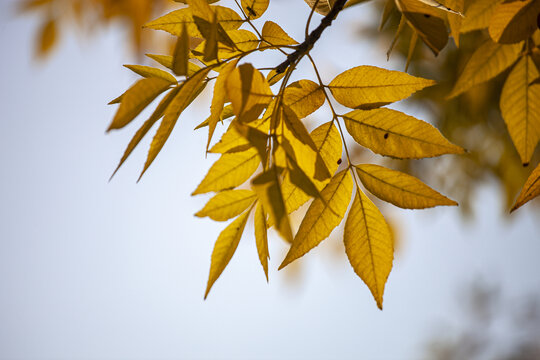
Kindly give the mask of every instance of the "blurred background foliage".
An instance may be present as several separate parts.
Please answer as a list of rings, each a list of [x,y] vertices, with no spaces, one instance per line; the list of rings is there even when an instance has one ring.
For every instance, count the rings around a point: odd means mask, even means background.
[[[451,194],[459,203],[464,217],[471,216],[473,196],[479,185],[487,181],[494,180],[499,184],[500,192],[506,206],[500,212],[505,212],[510,208],[531,170],[531,166],[524,168],[513,145],[499,110],[499,98],[504,80],[509,70],[505,71],[493,80],[475,87],[457,98],[446,99],[468,59],[476,48],[488,37],[487,30],[474,31],[461,35],[459,49],[451,39],[437,57],[423,42],[414,40],[411,28],[405,25],[390,56],[402,59],[404,66],[410,56],[409,74],[438,80],[438,85],[416,95],[407,101],[427,114],[427,118],[451,141],[467,149],[469,153],[463,156],[447,156],[436,160],[410,161],[396,161],[385,159],[391,166],[408,172],[425,180],[443,193]],[[82,30],[81,35],[99,35],[99,29],[113,22],[119,22],[126,30],[126,45],[139,57],[151,45],[155,49],[156,45],[171,46],[161,36],[156,43],[154,31],[144,31],[143,25],[170,7],[180,5],[168,0],[26,0],[21,2],[18,11],[25,14],[36,13],[39,18],[36,33],[35,53],[37,58],[49,57],[64,31]],[[384,51],[383,46],[390,46],[398,28],[401,14],[395,6],[389,6],[394,0],[373,0],[359,6],[354,6],[344,11],[363,11],[365,6],[374,6],[379,14],[386,19],[381,30],[379,22],[357,24],[358,38],[376,39],[376,45]],[[361,159],[365,150],[355,147],[355,156]],[[531,162],[536,165],[540,159],[538,148]],[[411,43],[416,44],[411,51]]]

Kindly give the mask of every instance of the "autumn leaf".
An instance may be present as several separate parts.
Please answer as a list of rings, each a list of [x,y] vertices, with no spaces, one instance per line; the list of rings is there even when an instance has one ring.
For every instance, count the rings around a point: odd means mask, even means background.
[[[190,45],[189,36],[185,22],[182,27],[181,35],[178,37],[173,54],[171,66],[174,73],[178,76],[189,76],[189,63]]]
[[[523,1],[503,2],[496,6],[488,28],[489,34],[493,40],[498,43],[508,44],[517,43],[528,38],[538,28],[537,21],[540,11],[540,1],[536,0],[525,0]]]
[[[322,15],[326,15],[329,13],[336,1],[337,0],[304,0],[312,9],[315,5],[315,12],[316,12]]]
[[[283,45],[294,45],[299,43],[292,38],[277,24],[271,21],[266,21],[262,29],[262,36],[263,40],[271,44],[276,46]]]
[[[236,153],[224,154],[214,163],[203,180],[192,194],[193,195],[214,191],[219,191],[228,189],[232,189],[248,180],[258,167],[260,163],[257,150],[253,148],[248,149],[248,150]]]
[[[314,200],[307,211],[291,246],[285,258],[279,268],[281,269],[295,260],[301,257],[318,245],[329,236],[333,229],[338,226],[341,222],[349,205],[353,184],[352,178],[347,168],[334,176],[328,185],[321,191],[321,198]]]
[[[273,95],[269,85],[264,76],[250,64],[246,63],[234,69],[228,77],[226,87],[234,111],[239,121],[244,122],[248,122],[256,120],[272,99]]]
[[[249,215],[249,211],[246,211],[225,228],[220,234],[216,242],[212,253],[210,271],[207,286],[204,297],[206,299],[213,285],[230,261],[236,250],[242,235]]]
[[[324,103],[326,98],[325,97],[324,92],[320,85],[310,80],[299,80],[288,85],[283,92],[283,101],[291,110],[295,112],[299,119],[305,118],[306,117],[321,107]]]
[[[358,108],[367,109],[379,107],[409,97],[411,94],[436,83],[432,80],[415,77],[399,71],[392,71],[372,66],[358,66],[340,74],[333,79],[328,86],[336,100],[341,104],[350,108]]]
[[[529,177],[525,183],[517,199],[510,212],[514,211],[529,201],[536,197],[540,195],[540,163],[534,170]]]
[[[461,33],[466,33],[471,31],[483,29],[488,27],[491,19],[495,11],[497,5],[503,1],[501,0],[476,0],[472,1],[467,1],[467,7],[466,5],[465,15],[460,29]]]
[[[447,16],[451,31],[451,34],[457,47],[459,47],[460,34],[461,30],[462,22],[464,21],[464,17],[462,14],[464,10],[465,4],[465,0],[447,0],[446,2],[449,7],[455,10],[456,14],[450,13]]]
[[[262,206],[263,205],[258,204],[255,213],[254,226],[256,246],[260,262],[265,274],[267,280],[268,282],[268,261],[269,257],[268,242],[266,222],[266,215]]]
[[[373,194],[385,201],[402,208],[411,209],[423,209],[441,205],[450,205],[457,206],[456,202],[447,198],[431,188],[413,176],[377,165],[369,164],[356,165],[357,174],[364,186]]]
[[[269,0],[242,0],[241,3],[242,9],[249,19],[257,19],[262,16],[267,9],[269,5]]]
[[[115,129],[120,129],[128,124],[147,106],[159,95],[170,87],[171,83],[170,81],[157,77],[152,77],[150,78],[145,78],[138,81],[122,95],[120,105],[107,131]]]
[[[351,265],[358,276],[366,283],[377,303],[377,305],[382,311],[383,298],[384,290],[387,279],[392,268],[394,248],[392,234],[383,216],[374,204],[358,189],[345,224],[344,235],[344,243],[347,256]]]
[[[441,135],[439,131],[430,124],[395,110],[382,108],[367,111],[361,110],[355,110],[343,115],[347,129],[356,142],[378,154],[403,159],[414,159],[439,156],[445,154],[461,154],[465,152],[462,148],[451,143]]]
[[[226,190],[217,194],[198,212],[195,215],[199,217],[208,217],[216,221],[225,221],[237,216],[247,209],[256,200],[256,196],[254,192],[250,190]]]
[[[171,84],[176,84],[177,82],[175,77],[169,73],[160,69],[148,66],[136,65],[125,65],[123,66],[131,70],[141,76],[145,78],[159,78],[163,79],[167,81]]]
[[[472,56],[465,66],[448,98],[453,98],[468,90],[474,86],[489,80],[500,74],[514,63],[518,59],[523,46],[522,44],[504,45],[500,45],[488,40],[474,52]]]
[[[540,84],[528,85],[537,78],[540,74],[533,61],[530,56],[523,56],[512,70],[503,87],[500,100],[500,106],[502,115],[514,144],[519,154],[523,164],[528,164],[540,139]]]

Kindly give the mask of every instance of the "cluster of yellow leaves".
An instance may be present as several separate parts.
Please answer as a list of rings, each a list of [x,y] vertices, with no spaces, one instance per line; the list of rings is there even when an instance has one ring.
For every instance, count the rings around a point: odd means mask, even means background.
[[[268,229],[273,228],[291,246],[279,269],[301,257],[325,240],[346,216],[343,240],[347,256],[355,272],[368,286],[378,306],[382,308],[384,288],[393,263],[394,249],[392,234],[382,214],[361,188],[360,184],[379,199],[406,209],[422,209],[442,205],[458,205],[413,176],[378,165],[353,163],[346,145],[344,129],[360,145],[378,154],[400,159],[417,159],[448,154],[462,154],[464,150],[445,139],[437,129],[423,121],[384,106],[403,99],[424,88],[434,85],[434,81],[372,66],[357,66],[338,75],[328,84],[323,83],[308,49],[287,66],[284,72],[258,68],[243,60],[252,53],[263,51],[279,51],[287,56],[303,48],[275,22],[266,21],[260,32],[252,21],[260,17],[269,6],[269,0],[241,0],[237,11],[205,0],[186,0],[187,5],[146,24],[147,28],[165,31],[176,37],[177,43],[172,55],[148,55],[170,71],[137,65],[126,66],[143,78],[112,102],[120,105],[108,130],[123,128],[157,97],[163,95],[155,110],[136,133],[120,161],[120,166],[155,123],[161,121],[152,141],[142,173],[146,171],[163,147],[182,113],[197,97],[209,82],[214,82],[209,116],[196,129],[208,128],[207,152],[221,155],[192,194],[216,193],[196,215],[218,221],[234,220],[221,232],[214,246],[205,298],[234,254],[250,216],[254,215],[254,234],[259,260],[268,279]],[[303,57],[310,57],[317,82],[307,79],[288,83],[297,64]],[[302,121],[326,103],[334,115],[309,133]],[[292,232],[289,215],[312,199],[296,234]],[[211,146],[215,129],[226,121],[230,122],[220,140]],[[350,109],[346,114],[338,114],[334,107],[334,101]],[[347,162],[342,162],[343,148]],[[317,8],[322,14],[328,11]]]
[[[460,35],[475,31],[483,31],[488,35],[484,43],[479,45],[470,58],[448,97],[456,97],[510,69],[500,96],[500,110],[514,144],[524,166],[529,164],[540,139],[540,0],[387,0],[381,27],[385,24],[391,12],[397,8],[401,14],[401,20],[396,33],[396,39],[401,34],[404,27],[409,26],[412,30],[412,35],[407,62],[407,68],[419,37],[436,55],[448,44],[449,33],[453,38],[455,43],[459,47]],[[524,204],[523,194],[517,201],[513,210]],[[527,184],[537,178],[534,170]],[[529,193],[528,200],[532,198],[526,186],[521,193]],[[396,41],[394,41],[388,53],[390,53]]]

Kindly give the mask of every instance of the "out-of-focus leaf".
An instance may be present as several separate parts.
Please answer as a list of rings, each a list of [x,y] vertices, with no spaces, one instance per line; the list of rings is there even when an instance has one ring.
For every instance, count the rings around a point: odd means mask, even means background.
[[[347,256],[351,265],[358,276],[366,283],[377,303],[377,305],[382,311],[383,298],[384,290],[387,279],[392,268],[394,248],[393,239],[390,229],[383,216],[378,209],[360,189],[358,189],[345,224],[344,235],[344,243]]]
[[[448,98],[455,97],[468,90],[474,86],[489,80],[498,75],[512,65],[519,57],[524,44],[500,45],[488,40],[474,52],[457,81]]]
[[[528,85],[540,75],[539,72],[530,56],[523,56],[512,70],[505,83],[501,92],[500,105],[502,115],[514,144],[524,165],[529,163],[540,138],[540,84]]]
[[[457,202],[449,199],[431,188],[418,179],[410,175],[383,167],[378,165],[368,164],[356,165],[357,174],[364,185],[372,194],[385,201],[402,208],[411,209],[423,209],[443,205],[458,206]]]
[[[463,18],[461,29],[460,28],[461,33],[466,33],[471,31],[483,29],[488,27],[491,18],[494,13],[496,6],[503,1],[501,0],[476,0],[472,1],[468,1],[466,6],[464,20]]]
[[[464,17],[459,14],[463,13],[465,4],[465,0],[447,0],[446,2],[450,8],[454,9],[458,14],[454,14],[450,13],[447,16],[451,31],[451,34],[457,47],[459,47],[459,44],[461,27]]]
[[[531,200],[540,195],[540,163],[530,175],[522,189],[516,201],[511,210],[512,213],[514,211]]]
[[[254,192],[250,190],[227,190],[217,194],[212,198],[208,202],[200,211],[195,214],[195,216],[202,217],[208,217],[216,221],[225,221],[237,216],[247,209],[256,200],[256,196]]]
[[[488,30],[491,37],[495,42],[499,43],[510,44],[517,43],[528,38],[538,28],[537,21],[540,11],[540,1],[536,0],[520,0],[522,1],[505,2],[498,4],[495,8],[493,16],[491,17]]]
[[[37,45],[37,56],[45,56],[51,51],[57,40],[57,24],[55,19],[49,18],[42,25],[40,29],[38,34]]]
[[[335,0],[319,0],[316,7],[315,8],[315,12],[316,12],[322,15],[326,15],[329,13],[333,6],[335,2]],[[311,9],[315,6],[316,0],[304,0],[308,5]]]
[[[236,250],[246,225],[249,214],[249,211],[247,211],[241,215],[225,228],[220,234],[216,242],[212,253],[210,271],[204,298],[206,298],[213,285],[230,261]]]
[[[424,88],[435,84],[434,80],[430,80],[412,76],[402,72],[388,70],[372,66],[358,66],[342,73],[335,77],[328,85],[335,99],[341,104],[350,108],[360,108],[365,109],[374,108],[407,98],[411,94]]]
[[[348,113],[343,116],[348,131],[356,142],[378,154],[403,159],[414,159],[439,156],[445,154],[461,154],[465,152],[462,148],[451,143],[441,135],[439,131],[430,124],[395,110],[382,108],[367,111],[357,110]]]
[[[315,199],[309,208],[302,222],[289,251],[279,268],[281,269],[295,260],[301,257],[318,245],[329,236],[333,229],[341,223],[349,204],[353,185],[352,178],[347,168],[334,176],[328,185],[321,191],[321,198]]]

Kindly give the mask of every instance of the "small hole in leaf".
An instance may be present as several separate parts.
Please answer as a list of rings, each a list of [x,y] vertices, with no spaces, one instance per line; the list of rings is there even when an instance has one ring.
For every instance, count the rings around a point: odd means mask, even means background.
[[[387,139],[389,136],[389,134],[387,133],[384,134],[384,139]]]

